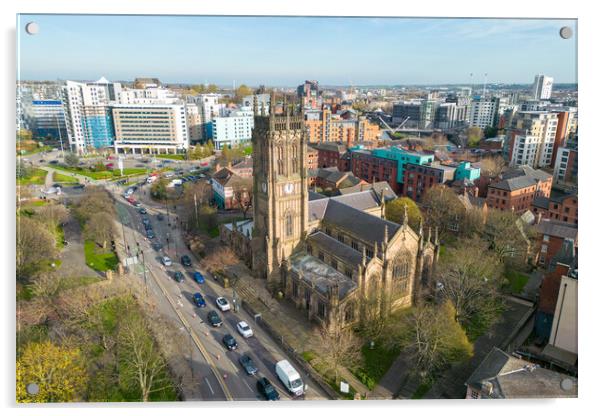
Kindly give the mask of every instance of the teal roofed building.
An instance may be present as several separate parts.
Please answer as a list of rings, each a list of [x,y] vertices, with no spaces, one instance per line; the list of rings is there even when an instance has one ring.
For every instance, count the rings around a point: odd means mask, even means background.
[[[471,162],[465,161],[464,162],[460,162],[456,168],[455,174],[454,176],[454,180],[469,180],[473,181],[480,178],[480,168],[475,167],[471,166]]]
[[[408,163],[422,165],[430,163],[434,161],[434,154],[415,151],[411,151],[398,147],[392,147],[388,148],[380,148],[372,150],[372,155],[376,157],[397,161],[398,168],[397,169],[397,183],[403,183],[404,179],[405,165]]]

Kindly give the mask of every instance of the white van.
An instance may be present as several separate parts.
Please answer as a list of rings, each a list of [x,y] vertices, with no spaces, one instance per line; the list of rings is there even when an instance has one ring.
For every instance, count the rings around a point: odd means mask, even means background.
[[[304,385],[302,380],[299,374],[287,360],[284,360],[277,362],[275,366],[276,372],[279,378],[288,390],[294,395],[299,396],[303,394],[304,390]]]
[[[184,182],[180,179],[173,179],[171,182],[172,185],[175,186],[181,186],[183,183]]]

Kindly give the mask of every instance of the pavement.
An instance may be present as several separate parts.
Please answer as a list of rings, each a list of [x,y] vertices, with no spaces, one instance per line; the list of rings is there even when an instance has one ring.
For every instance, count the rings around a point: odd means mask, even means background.
[[[232,291],[223,288],[211,279],[201,263],[197,262],[186,248],[172,210],[168,213],[163,205],[148,200],[138,191],[135,197],[143,202],[156,235],[153,241],[160,241],[165,247],[159,252],[154,251],[149,240],[145,236],[141,214],[121,197],[121,188],[111,184],[107,186],[115,194],[117,212],[122,223],[120,237],[117,242],[118,250],[127,251],[128,245],[132,256],[139,251],[145,253],[139,257],[144,260],[145,268],[140,263],[131,267],[131,276],[147,283],[148,294],[154,301],[162,315],[188,335],[192,346],[187,354],[195,381],[184,388],[186,400],[259,400],[255,385],[258,377],[266,376],[278,390],[282,400],[293,399],[326,399],[326,394],[306,376],[302,378],[308,386],[305,396],[295,398],[287,393],[275,373],[274,366],[277,361],[289,358],[259,326],[253,324],[253,318],[243,310],[222,312],[216,308],[215,299],[219,296],[224,296],[232,303]],[[259,370],[259,375],[246,376],[237,360],[243,354],[250,355]],[[213,328],[204,321],[209,310],[216,310],[225,323],[219,328]],[[254,332],[254,337],[245,339],[237,333],[236,325],[241,319],[250,324]],[[227,351],[221,341],[226,332],[232,334],[240,347],[234,351]],[[207,303],[206,308],[197,308],[191,301],[192,294],[201,292]],[[193,271],[201,271],[207,280],[200,286],[191,279]],[[179,261],[182,254],[188,254],[193,260],[193,267],[183,267]],[[160,262],[161,256],[166,254],[170,256],[174,264],[166,268]],[[181,271],[185,276],[184,282],[178,284],[173,278],[174,271]],[[156,220],[159,212],[166,216],[163,221]]]

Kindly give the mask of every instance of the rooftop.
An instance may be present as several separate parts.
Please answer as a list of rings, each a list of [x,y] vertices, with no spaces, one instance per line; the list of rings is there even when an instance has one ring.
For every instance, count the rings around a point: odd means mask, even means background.
[[[317,258],[305,253],[297,253],[289,259],[292,269],[306,282],[314,285],[317,290],[323,295],[327,295],[329,288],[334,285],[338,285],[339,291],[339,299],[343,299],[348,294],[357,288],[357,284],[345,275]]]

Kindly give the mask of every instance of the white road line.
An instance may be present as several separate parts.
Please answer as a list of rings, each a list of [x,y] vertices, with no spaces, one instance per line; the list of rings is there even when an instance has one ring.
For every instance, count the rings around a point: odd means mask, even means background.
[[[238,368],[236,367],[232,361],[228,360],[228,361],[234,370],[235,373],[238,372]]]
[[[205,379],[206,383],[208,386],[210,390],[212,395],[214,395],[214,392],[210,383],[206,377]]]
[[[246,380],[243,379],[243,380],[245,384],[249,389],[253,394],[253,391],[249,384],[248,384]]]

